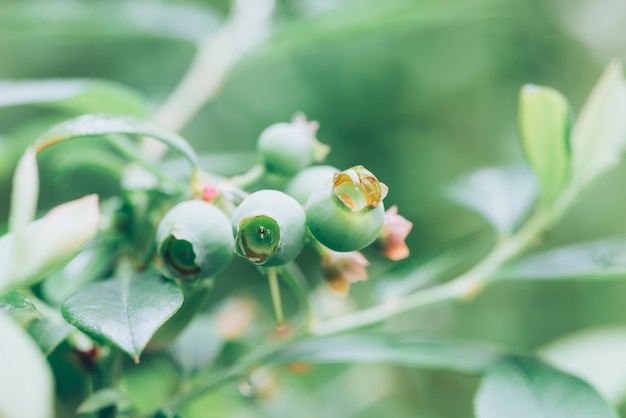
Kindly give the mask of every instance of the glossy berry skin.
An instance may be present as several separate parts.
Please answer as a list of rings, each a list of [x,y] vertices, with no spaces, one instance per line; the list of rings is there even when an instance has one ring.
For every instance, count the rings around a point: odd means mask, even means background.
[[[327,182],[314,190],[307,201],[306,206],[307,225],[315,238],[323,245],[335,251],[346,252],[359,250],[369,245],[375,241],[383,226],[384,214],[384,207],[382,199],[386,193],[386,186],[382,185],[371,173],[359,165],[335,175],[332,181]]]
[[[303,249],[306,235],[305,218],[304,210],[297,201],[285,193],[274,190],[261,190],[250,195],[244,199],[234,212],[232,219],[232,225],[236,233],[235,252],[255,264],[266,267],[283,265],[295,259]]]
[[[234,240],[229,220],[223,212],[212,204],[199,200],[190,200],[178,204],[165,215],[158,226],[156,237],[157,241],[157,252],[162,262],[162,271],[168,278],[191,280],[213,276],[225,269],[233,257]]]

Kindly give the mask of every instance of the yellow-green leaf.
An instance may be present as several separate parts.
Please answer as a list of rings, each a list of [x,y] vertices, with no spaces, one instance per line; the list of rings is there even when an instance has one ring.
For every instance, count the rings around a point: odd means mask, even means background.
[[[558,91],[546,87],[531,85],[525,85],[522,89],[520,95],[520,102],[519,119],[521,140],[527,157],[537,176],[541,187],[540,196],[542,203],[550,205],[563,187],[568,177],[570,161],[569,142],[570,120],[569,107],[565,98]]]

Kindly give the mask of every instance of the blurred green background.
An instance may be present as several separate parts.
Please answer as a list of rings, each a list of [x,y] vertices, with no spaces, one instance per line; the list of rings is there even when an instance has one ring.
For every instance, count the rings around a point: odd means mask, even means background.
[[[502,166],[524,162],[517,140],[517,104],[519,88],[525,83],[547,85],[562,91],[570,100],[575,115],[605,64],[612,58],[626,58],[626,5],[617,0],[491,0],[447,1],[279,0],[276,5],[272,36],[231,69],[219,93],[200,111],[182,133],[202,153],[251,152],[262,129],[272,123],[289,119],[297,110],[320,122],[319,139],[333,147],[327,163],[343,168],[363,163],[391,188],[386,205],[398,204],[401,213],[415,224],[408,241],[414,260],[426,260],[450,248],[479,242],[477,254],[492,238],[489,230],[476,216],[446,201],[442,191],[451,181],[482,166]],[[228,1],[113,0],[0,0],[0,79],[93,78],[112,80],[136,90],[156,107],[176,85],[193,58],[195,42],[214,31],[229,12]],[[443,306],[404,316],[386,325],[389,329],[457,336],[504,345],[520,351],[531,351],[558,337],[583,328],[626,323],[626,284],[620,281],[597,282],[509,283],[495,286],[470,303]],[[262,416],[392,417],[468,417],[478,379],[448,373],[372,365],[364,366],[321,366],[302,376],[281,372],[279,388],[270,396],[246,406]],[[546,246],[626,234],[624,182],[626,166],[622,165],[599,180],[547,237]],[[0,109],[0,215],[6,220],[10,175],[20,150],[51,124],[81,110],[20,106]],[[44,175],[42,208],[94,191],[110,196],[118,189],[94,174],[68,176]],[[376,276],[369,283],[356,286],[357,301],[371,301]],[[224,294],[238,290],[245,279],[232,286],[217,286]],[[52,161],[43,160],[42,173],[53,172]],[[222,399],[240,398],[225,388]]]

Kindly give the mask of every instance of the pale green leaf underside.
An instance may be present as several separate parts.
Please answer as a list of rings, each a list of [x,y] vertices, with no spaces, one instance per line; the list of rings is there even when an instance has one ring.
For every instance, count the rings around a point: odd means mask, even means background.
[[[556,370],[534,359],[516,356],[503,359],[490,368],[484,377],[475,399],[475,418],[592,418],[619,418],[615,412],[591,385],[578,378]]]
[[[44,356],[25,332],[5,314],[0,313],[0,334],[3,343],[0,343],[0,418],[51,418],[53,414],[53,385],[52,374]]]
[[[573,165],[572,170],[578,184],[583,185],[590,181],[604,171],[619,163],[626,140],[626,84],[623,77],[622,65],[618,62],[611,62],[606,69],[585,103],[573,130],[571,140],[573,159]]]
[[[543,203],[549,205],[559,193],[567,179],[569,172],[569,107],[565,98],[557,91],[550,88],[532,85],[527,85],[522,88],[520,95],[520,102],[519,119],[521,139],[526,155],[538,178],[541,186],[540,196]]]
[[[35,144],[39,151],[62,141],[80,138],[84,138],[117,134],[151,137],[163,143],[175,151],[183,155],[196,168],[198,164],[197,157],[193,149],[186,140],[177,134],[164,129],[149,121],[129,116],[122,116],[106,114],[89,114],[65,121],[51,128],[38,139]]]
[[[626,327],[622,326],[607,327],[587,329],[563,336],[541,348],[539,352],[541,358],[560,369],[583,379],[592,384],[607,400],[616,405],[626,397],[626,350]]]
[[[626,237],[609,239],[561,247],[525,257],[512,263],[501,270],[498,274],[497,279],[526,279],[530,280],[545,279],[567,279],[571,278],[588,279],[613,277],[618,278],[626,278]]]
[[[173,282],[162,279],[159,275],[149,273],[133,277],[122,277],[89,285],[68,298],[62,307],[62,314],[67,321],[86,333],[96,338],[103,339],[115,345],[135,359],[139,357],[153,335],[182,305],[183,295],[179,287]]]
[[[15,233],[8,233],[0,238],[0,295],[14,288],[31,285],[52,271],[70,260],[97,232],[99,217],[98,199],[96,195],[90,195],[55,207],[42,218],[26,225],[20,233],[22,241],[28,246],[22,246]]]
[[[317,363],[388,363],[406,366],[433,369],[443,369],[468,373],[478,373],[484,370],[499,354],[499,350],[491,346],[483,345],[432,337],[411,335],[367,333],[354,333],[349,335],[319,337],[297,343],[282,349],[271,357],[268,361],[276,363],[304,362]]]

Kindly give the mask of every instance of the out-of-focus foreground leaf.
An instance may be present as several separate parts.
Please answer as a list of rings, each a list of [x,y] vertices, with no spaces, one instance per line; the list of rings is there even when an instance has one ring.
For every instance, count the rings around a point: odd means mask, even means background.
[[[44,356],[25,332],[6,315],[0,313],[0,333],[3,341],[0,345],[0,368],[2,375],[0,382],[0,417],[5,418],[49,418],[53,416],[53,385],[52,374]]]
[[[547,362],[562,370],[579,377],[593,385],[607,400],[616,405],[626,397],[626,350],[626,327],[614,326],[582,330],[559,338],[542,347],[538,352],[539,356]]]
[[[90,195],[80,199],[57,206],[42,218],[30,223],[20,232],[21,238],[27,246],[22,254],[15,254],[20,249],[16,247],[16,234],[10,233],[0,237],[0,294],[17,287],[29,285],[42,278],[48,273],[66,263],[95,235],[98,226],[99,214],[98,199],[96,195]]]
[[[619,418],[616,413],[591,385],[580,379],[552,368],[532,358],[518,357],[509,357],[497,363],[486,373],[475,399],[475,413],[477,418],[521,418],[538,417],[561,418]]]

